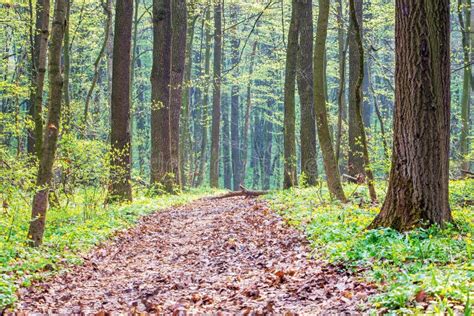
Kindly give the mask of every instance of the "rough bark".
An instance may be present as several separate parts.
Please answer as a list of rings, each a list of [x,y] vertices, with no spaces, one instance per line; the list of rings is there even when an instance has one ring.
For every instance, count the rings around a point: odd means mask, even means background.
[[[284,91],[284,176],[283,187],[286,189],[297,185],[297,174],[296,165],[297,161],[296,152],[296,143],[295,122],[296,118],[295,107],[295,86],[297,61],[298,43],[298,35],[299,23],[297,7],[297,0],[292,0],[292,8],[291,19],[288,34],[288,41],[286,55],[285,80]]]
[[[356,178],[365,175],[363,153],[363,147],[361,142],[362,134],[361,136],[362,131],[359,127],[357,119],[357,106],[356,99],[359,93],[356,88],[357,83],[359,76],[360,60],[361,62],[353,19],[350,19],[349,30],[349,92],[348,127],[349,143],[348,166],[348,172],[351,176]],[[362,12],[363,0],[355,2],[355,10],[357,21],[362,29]]]
[[[339,81],[338,100],[337,98],[338,106],[338,119],[337,123],[336,146],[336,159],[340,167],[341,165],[340,161],[340,157],[342,138],[342,133],[343,121],[346,117],[346,113],[347,109],[345,94],[346,70],[346,60],[348,41],[348,36],[346,36],[344,28],[344,21],[343,17],[344,13],[342,0],[337,0],[337,12],[336,19],[337,17],[338,37],[338,43]]]
[[[116,6],[113,58],[111,109],[111,182],[109,188],[109,201],[132,201],[131,176],[131,149],[130,126],[130,95],[131,91],[130,86],[131,44],[133,13],[133,0],[118,0]]]
[[[312,186],[316,184],[318,176],[316,149],[316,127],[314,111],[313,74],[313,27],[312,0],[297,1],[297,8],[299,21],[299,40],[297,70],[297,79],[301,108],[301,128],[300,132],[301,154],[301,171],[305,176],[307,185]]]
[[[395,44],[396,49],[394,135],[392,161],[388,191],[381,212],[370,226],[372,228],[380,226],[389,227],[402,231],[429,224],[443,224],[452,220],[448,197],[449,171],[450,91],[450,19],[449,0],[396,0]]]
[[[217,0],[214,6],[214,62],[213,85],[214,86],[213,93],[212,127],[211,134],[211,146],[210,169],[210,187],[218,187],[219,171],[219,142],[220,138],[221,100],[221,70],[222,48],[222,8],[220,0]]]
[[[34,130],[29,132],[28,145],[28,152],[31,154],[36,154],[40,159],[41,147],[42,149],[43,127],[42,109],[43,99],[44,80],[46,72],[46,61],[48,46],[49,26],[50,4],[50,0],[37,0],[36,5],[36,16],[33,53],[33,63],[31,95],[30,99],[33,103],[30,108],[30,114],[32,115],[34,123]]]
[[[174,176],[172,175],[171,160],[170,104],[170,88],[171,47],[172,43],[171,32],[171,5],[170,0],[154,0],[153,5],[153,62],[151,78],[152,94],[151,125],[151,181],[152,185],[159,186],[164,190],[170,193],[174,191]]]
[[[55,4],[48,63],[49,75],[49,85],[48,116],[47,123],[43,139],[39,167],[36,183],[38,190],[35,194],[33,200],[32,213],[30,225],[28,233],[28,238],[32,246],[41,246],[45,228],[46,216],[48,205],[49,187],[52,177],[52,172],[57,146],[61,113],[63,79],[61,71],[61,53],[66,23],[66,0],[56,0]]]
[[[331,140],[327,116],[326,99],[324,91],[324,53],[326,48],[326,44],[330,3],[329,0],[319,0],[319,13],[317,25],[316,38],[314,52],[314,74],[315,112],[316,116],[318,137],[321,148],[326,176],[329,190],[331,194],[341,201],[346,201],[345,195],[342,187],[338,168]]]
[[[179,152],[180,134],[180,118],[182,102],[183,83],[185,67],[186,49],[187,12],[185,0],[172,0],[172,47],[170,87],[170,129],[171,137],[170,141],[171,151],[171,171],[175,178],[176,183],[181,187],[180,168],[180,156]]]

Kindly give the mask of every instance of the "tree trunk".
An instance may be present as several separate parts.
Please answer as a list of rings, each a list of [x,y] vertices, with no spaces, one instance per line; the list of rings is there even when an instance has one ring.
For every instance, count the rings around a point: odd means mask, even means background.
[[[303,2],[297,1],[297,10],[300,23],[299,28],[299,39],[297,80],[301,106],[301,128],[300,132],[301,152],[301,172],[306,176],[306,184],[312,186],[316,184],[318,175],[317,167],[316,144],[316,127],[314,111],[313,74],[313,65],[312,61],[313,45],[313,27],[312,0],[308,0]]]
[[[464,0],[458,0],[458,17],[462,32],[463,58],[464,65],[463,74],[463,86],[461,102],[461,129],[460,144],[461,166],[461,170],[470,170],[470,165],[468,157],[469,152],[470,110],[471,87],[472,65],[471,67],[470,52],[473,47],[470,47],[469,32],[472,32],[471,27],[471,13],[470,11],[471,7],[470,0],[462,1]]]
[[[231,67],[233,70],[233,83],[231,89],[231,144],[232,160],[233,182],[233,190],[239,190],[241,183],[241,143],[239,129],[240,131],[240,97],[239,74],[238,63],[239,65],[239,47],[240,41],[237,36],[237,25],[232,29],[231,46],[232,55],[231,60]],[[231,8],[231,19],[233,24],[238,24],[238,6],[234,4]]]
[[[295,140],[296,136],[295,131],[295,122],[296,118],[295,109],[295,85],[298,47],[298,34],[299,24],[297,4],[297,0],[292,0],[292,11],[290,24],[288,34],[288,42],[286,54],[285,82],[284,103],[284,176],[283,187],[286,189],[297,185],[296,154],[296,144]]]
[[[211,19],[210,10],[210,6],[209,4],[206,13],[205,22],[205,50],[204,73],[206,82],[205,83],[203,100],[201,124],[202,124],[201,146],[200,151],[199,173],[197,179],[197,186],[202,185],[206,171],[207,152],[208,142],[208,128],[209,88],[209,84],[208,82],[210,74],[211,41],[210,26]]]
[[[64,82],[63,87],[64,107],[64,111],[65,115],[64,116],[65,120],[64,124],[65,130],[70,128],[71,115],[72,116],[70,104],[70,89],[69,85],[70,81],[70,70],[71,66],[70,57],[70,25],[69,20],[70,22],[71,1],[67,1],[66,21],[68,22],[66,25],[64,37],[63,57],[64,59]]]
[[[170,141],[171,149],[171,171],[175,178],[176,183],[181,187],[180,168],[180,156],[179,152],[180,134],[180,118],[182,102],[183,83],[185,67],[186,49],[187,12],[186,5],[186,0],[172,0],[172,35],[171,62],[170,93],[170,129],[171,137]]]
[[[267,98],[267,108],[264,112],[263,119],[263,150],[264,148],[263,157],[263,168],[261,169],[263,172],[263,179],[262,188],[265,190],[269,190],[271,185],[271,178],[273,173],[272,162],[271,158],[272,158],[273,132],[273,124],[271,118],[271,110],[275,104],[275,100],[272,98]]]
[[[210,185],[215,188],[218,187],[219,173],[219,150],[221,107],[221,71],[222,49],[222,11],[221,0],[218,0],[214,6],[214,66],[213,83],[214,87],[213,96],[212,126],[211,137],[211,148],[210,171]]]
[[[364,163],[364,169],[366,174],[370,197],[373,203],[377,200],[374,184],[374,177],[370,165],[367,142],[362,113],[362,107],[363,101],[362,96],[364,77],[364,53],[363,49],[361,29],[357,20],[355,5],[353,0],[349,0],[350,4],[351,22],[352,20],[355,39],[358,45],[359,67],[359,73],[355,87],[356,94],[355,99],[355,118],[359,131]]]
[[[443,224],[452,220],[448,199],[450,126],[450,19],[449,0],[396,0],[396,23],[395,28],[396,52],[394,134],[392,166],[387,194],[382,210],[370,226],[371,229],[379,226],[390,227],[402,231],[429,224]]]
[[[228,100],[224,94],[224,101],[222,104],[222,120],[223,124],[222,129],[222,158],[224,178],[224,187],[227,189],[232,190],[232,170],[230,149],[231,145],[230,140],[230,127],[229,108],[229,104]]]
[[[132,201],[131,176],[131,150],[130,127],[130,77],[131,55],[131,44],[133,13],[133,0],[118,0],[116,6],[116,11],[114,39],[112,75],[111,116],[111,183],[109,189],[108,201]]]
[[[365,176],[363,153],[363,147],[361,141],[362,136],[357,119],[357,107],[356,100],[358,93],[356,87],[359,76],[359,71],[361,59],[356,38],[354,23],[353,19],[350,19],[349,34],[349,109],[348,113],[349,131],[348,130],[349,138],[348,173],[353,177]],[[363,1],[361,0],[355,2],[355,10],[357,21],[362,29],[362,9]]]
[[[252,86],[252,79],[254,63],[258,44],[256,40],[253,44],[252,52],[250,56],[249,75],[249,81],[247,85],[247,92],[246,107],[244,123],[244,127],[242,135],[242,160],[241,181],[243,185],[245,185],[246,171],[247,167],[248,151],[248,139],[249,139],[248,135],[250,128],[250,117],[252,106],[252,96],[251,92]]]
[[[42,109],[43,97],[44,81],[46,70],[46,61],[48,46],[49,26],[50,4],[50,0],[37,0],[36,5],[36,20],[35,25],[34,48],[32,79],[31,96],[30,98],[33,102],[30,108],[30,114],[32,115],[34,123],[34,130],[29,133],[28,144],[28,152],[31,154],[36,154],[38,158],[41,158],[41,153],[43,133],[43,126]]]
[[[170,0],[154,0],[153,5],[153,64],[151,77],[152,95],[151,126],[151,184],[161,186],[165,191],[170,193],[174,191],[174,177],[170,173],[172,172],[171,163],[170,101],[170,88],[171,48],[172,43],[171,30],[171,9]]]
[[[323,158],[324,166],[330,193],[338,199],[342,201],[346,201],[345,195],[341,184],[339,171],[332,144],[330,134],[328,123],[326,104],[326,99],[324,91],[324,54],[326,49],[326,45],[330,0],[319,0],[319,12],[314,53],[314,77],[315,109],[317,124],[317,130]]]
[[[31,220],[28,235],[31,245],[36,247],[42,244],[45,227],[46,215],[48,204],[49,187],[52,177],[52,172],[57,146],[61,113],[62,93],[63,80],[61,72],[61,52],[66,23],[66,10],[67,0],[56,0],[54,11],[54,15],[49,52],[49,61],[48,65],[49,71],[49,102],[47,123],[42,145],[39,167],[36,183],[38,190],[34,195]]]

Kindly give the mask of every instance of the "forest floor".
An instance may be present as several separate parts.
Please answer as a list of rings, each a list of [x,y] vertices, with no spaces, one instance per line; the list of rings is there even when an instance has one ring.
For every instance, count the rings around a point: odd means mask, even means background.
[[[20,289],[17,311],[40,313],[58,313],[63,314],[101,312],[139,312],[170,313],[182,311],[193,312],[224,312],[248,314],[252,313],[309,314],[348,312],[354,314],[365,310],[368,297],[375,292],[374,287],[363,283],[341,267],[310,258],[310,247],[303,233],[290,227],[261,200],[237,197],[225,199],[202,199],[183,206],[175,207],[143,217],[135,227],[117,234],[113,239],[99,246],[85,256],[83,265],[70,267],[68,271],[36,283],[32,287]]]

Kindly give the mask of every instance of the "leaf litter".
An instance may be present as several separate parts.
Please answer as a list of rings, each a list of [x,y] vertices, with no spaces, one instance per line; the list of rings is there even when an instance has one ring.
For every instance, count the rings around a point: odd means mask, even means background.
[[[78,314],[139,313],[184,315],[188,314],[293,315],[361,314],[368,309],[367,298],[376,291],[373,286],[360,282],[357,277],[342,268],[310,257],[310,248],[303,233],[290,227],[261,200],[236,197],[225,199],[203,199],[187,205],[157,212],[143,218],[134,228],[119,233],[110,241],[101,245],[84,257],[84,265],[72,267],[66,272],[19,291],[19,303],[15,306],[18,313]]]

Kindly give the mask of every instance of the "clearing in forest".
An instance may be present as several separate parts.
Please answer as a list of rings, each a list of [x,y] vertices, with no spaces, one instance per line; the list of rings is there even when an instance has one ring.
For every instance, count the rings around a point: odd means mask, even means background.
[[[310,258],[310,248],[302,233],[291,228],[262,201],[248,198],[235,197],[224,199],[203,199],[184,206],[158,212],[143,218],[137,226],[116,236],[113,240],[98,247],[87,256],[83,265],[73,267],[67,272],[20,291],[20,300],[17,306],[17,311],[70,314],[74,313],[129,312],[170,313],[182,311],[192,312],[277,313],[319,314],[344,312],[355,313],[363,311],[367,298],[375,290],[359,282],[351,275],[340,268]]]

